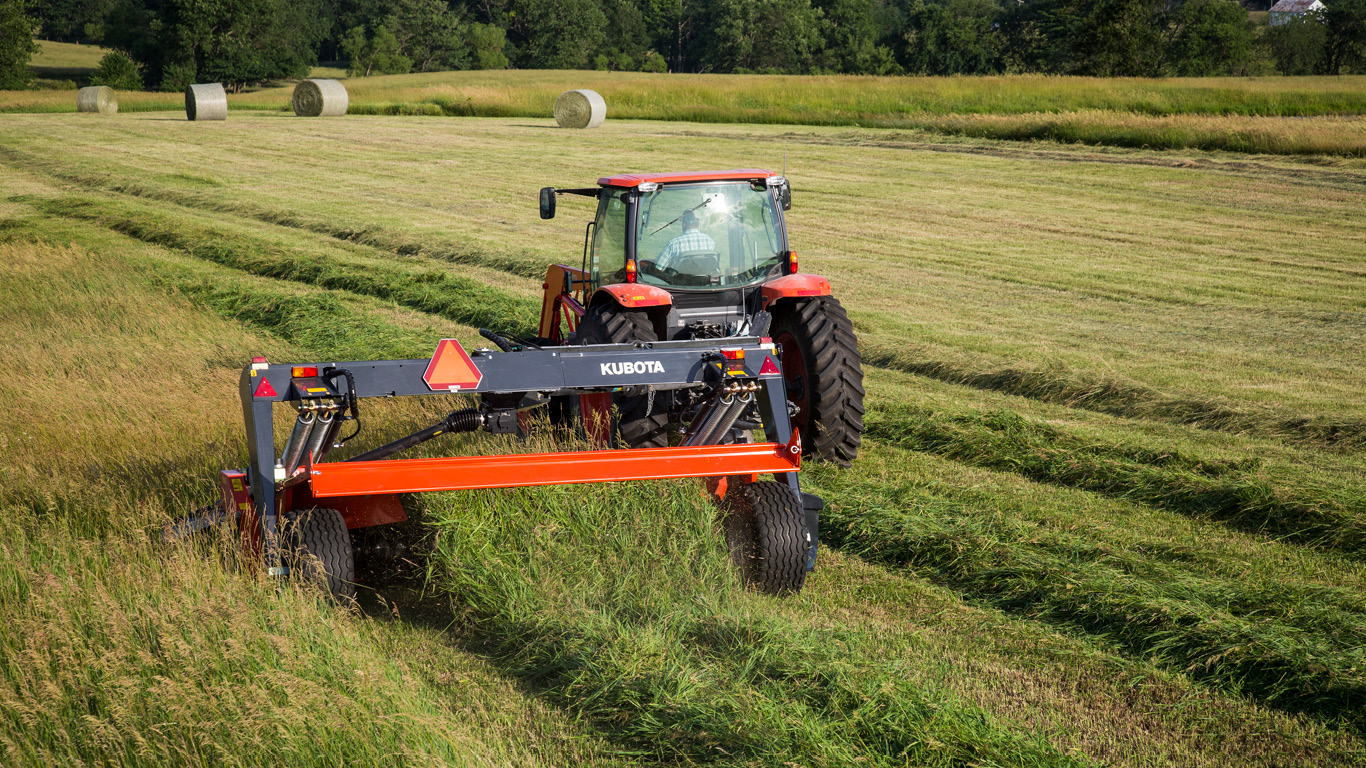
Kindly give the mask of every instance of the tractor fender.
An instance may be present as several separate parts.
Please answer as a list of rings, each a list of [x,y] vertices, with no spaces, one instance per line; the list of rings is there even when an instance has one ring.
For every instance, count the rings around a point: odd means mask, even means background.
[[[825,296],[831,295],[831,285],[827,279],[818,275],[804,274],[791,274],[764,283],[761,288],[762,304],[765,309],[780,299],[802,297]]]
[[[672,297],[669,292],[659,287],[635,283],[618,283],[604,286],[595,291],[589,304],[590,307],[605,301],[613,301],[628,309],[643,309],[657,307],[669,307],[672,303]]]

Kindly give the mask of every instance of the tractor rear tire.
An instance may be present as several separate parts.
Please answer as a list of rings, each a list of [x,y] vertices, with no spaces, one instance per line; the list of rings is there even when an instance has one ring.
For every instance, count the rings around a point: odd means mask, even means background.
[[[774,311],[770,334],[781,347],[781,360],[789,398],[799,409],[794,421],[801,433],[805,458],[830,461],[846,467],[856,458],[863,430],[864,398],[863,374],[854,329],[838,299],[826,296],[814,298],[800,303],[785,303]]]
[[[747,585],[769,595],[793,594],[800,591],[804,584],[810,540],[803,506],[797,494],[784,483],[775,481],[733,484],[722,502],[722,522],[733,561]]]
[[[658,340],[652,320],[645,312],[627,309],[613,303],[603,303],[589,309],[578,329],[576,341],[581,344],[652,342]],[[652,404],[649,395],[619,395],[613,395],[613,402],[618,412],[618,427],[623,443],[630,448],[668,447],[668,405],[663,395],[657,395]]]
[[[344,518],[337,510],[326,508],[293,510],[286,516],[282,552],[292,575],[298,581],[320,587],[341,604],[349,604],[356,599],[355,569],[352,542]]]

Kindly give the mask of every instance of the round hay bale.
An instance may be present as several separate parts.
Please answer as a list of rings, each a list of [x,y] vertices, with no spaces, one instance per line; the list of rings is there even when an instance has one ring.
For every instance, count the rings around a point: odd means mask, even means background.
[[[333,79],[306,79],[297,84],[293,90],[292,107],[297,116],[311,117],[326,116],[341,116],[346,114],[349,106],[349,96],[343,84]]]
[[[560,127],[582,129],[599,127],[604,121],[606,114],[605,101],[597,92],[585,89],[566,91],[556,99],[553,110],[556,121]]]
[[[118,107],[117,97],[113,89],[107,86],[90,86],[79,89],[77,97],[77,108],[80,113],[98,113],[104,115],[117,115]]]
[[[187,117],[189,121],[226,120],[228,112],[228,106],[225,89],[220,82],[211,84],[194,84],[187,86],[185,94],[185,102]]]

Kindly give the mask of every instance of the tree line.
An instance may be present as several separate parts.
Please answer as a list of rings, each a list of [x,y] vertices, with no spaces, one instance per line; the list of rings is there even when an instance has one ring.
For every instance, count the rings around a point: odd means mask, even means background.
[[[1328,0],[1328,9],[1273,28],[1251,23],[1247,6],[1235,0],[40,0],[0,0],[0,49],[0,70],[27,56],[30,33],[54,40],[98,43],[121,52],[108,66],[109,76],[175,91],[192,82],[223,82],[232,86],[304,76],[318,61],[344,61],[353,76],[477,68],[597,69],[721,73],[823,73],[932,75],[1030,73],[1102,76],[1207,76],[1261,74],[1338,74],[1366,72],[1366,0]]]

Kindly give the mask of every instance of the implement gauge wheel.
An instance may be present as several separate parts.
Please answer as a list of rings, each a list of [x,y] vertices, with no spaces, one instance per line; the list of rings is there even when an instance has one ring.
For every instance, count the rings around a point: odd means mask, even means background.
[[[343,605],[356,599],[355,571],[351,538],[344,519],[338,510],[326,508],[293,510],[287,513],[282,531],[282,553],[293,577],[301,582],[318,586]]]
[[[805,458],[825,460],[847,467],[857,455],[863,429],[863,373],[852,324],[838,299],[826,295],[795,304],[786,302],[773,311],[771,336],[781,349],[780,355],[788,398],[799,408],[793,423],[801,432]]]
[[[722,502],[722,523],[733,561],[747,584],[758,591],[773,595],[798,593],[803,587],[810,541],[803,506],[796,493],[784,483],[773,481],[733,484]]]
[[[577,331],[576,341],[580,344],[651,342],[658,340],[652,321],[645,312],[626,309],[614,303],[604,303],[590,307]],[[612,399],[619,415],[618,427],[623,441],[630,448],[668,447],[668,402],[663,394],[657,394],[652,404],[648,395],[629,395],[615,394]]]

